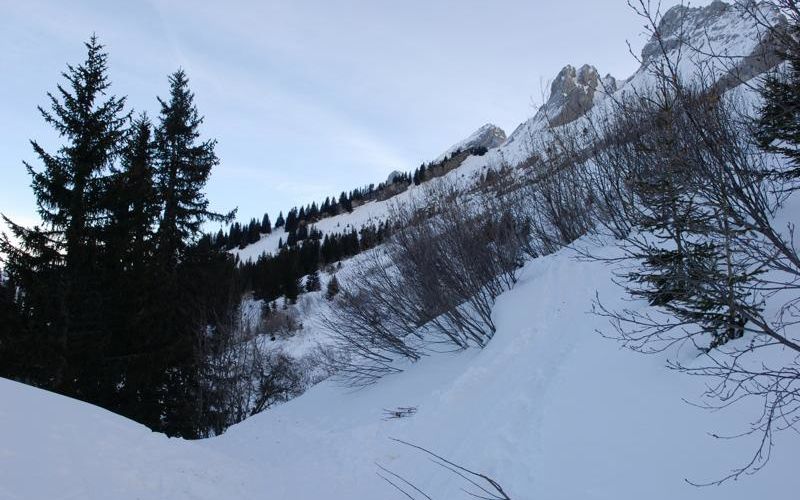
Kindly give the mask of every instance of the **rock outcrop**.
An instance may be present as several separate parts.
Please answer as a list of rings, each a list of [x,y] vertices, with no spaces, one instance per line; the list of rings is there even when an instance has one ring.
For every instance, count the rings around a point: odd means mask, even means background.
[[[601,78],[597,69],[590,65],[585,65],[578,69],[570,65],[566,65],[552,82],[549,98],[545,105],[541,107],[537,114],[537,118],[547,122],[548,126],[555,127],[569,123],[582,116],[592,108],[599,97],[615,92],[617,88],[617,80],[610,75]]]
[[[472,149],[484,148],[488,150],[498,147],[504,143],[507,139],[505,131],[499,127],[493,124],[485,124],[465,139],[457,143],[452,146],[435,160],[434,163],[438,163],[443,161],[457,151],[466,151]]]

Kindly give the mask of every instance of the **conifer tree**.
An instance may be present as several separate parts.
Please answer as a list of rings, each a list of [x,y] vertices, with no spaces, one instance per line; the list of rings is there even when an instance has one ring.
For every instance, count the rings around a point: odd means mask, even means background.
[[[262,233],[269,234],[271,233],[272,229],[272,225],[268,214],[266,213],[265,213],[262,219],[261,225],[261,229]]]
[[[329,281],[326,288],[326,294],[325,296],[327,300],[332,300],[339,293],[340,289],[339,285],[338,280],[335,274],[334,274]]]
[[[125,99],[108,95],[110,84],[107,74],[107,54],[95,35],[86,43],[87,57],[79,66],[68,65],[63,75],[68,85],[58,85],[56,94],[48,93],[50,109],[38,108],[45,121],[52,126],[65,142],[56,153],[49,153],[36,141],[30,142],[42,165],[41,170],[24,163],[32,179],[32,185],[42,225],[30,229],[5,219],[19,245],[4,237],[0,249],[7,257],[7,271],[24,292],[24,306],[31,335],[38,337],[29,344],[38,347],[37,363],[31,365],[31,377],[41,384],[85,399],[96,400],[100,393],[103,377],[99,372],[103,332],[101,276],[100,266],[104,234],[108,224],[107,189],[110,167],[120,147],[128,117],[124,112]]]
[[[321,290],[321,281],[319,273],[320,271],[316,270],[309,274],[306,280],[305,287],[307,292],[312,292]]]
[[[152,139],[152,126],[146,114],[141,114],[134,120],[120,157],[120,169],[115,169],[109,185],[110,222],[107,230],[103,286],[108,296],[106,323],[109,336],[105,363],[110,373],[109,381],[116,389],[112,400],[106,403],[107,407],[125,415],[146,421],[139,412],[144,403],[140,397],[139,387],[148,383],[145,372],[150,369],[150,361],[134,354],[146,351],[148,319],[142,316],[152,286],[150,268],[154,251],[154,230],[160,212],[154,184],[154,147]]]
[[[189,89],[187,76],[182,69],[169,76],[170,96],[166,101],[159,98],[161,109],[155,136],[156,148],[156,166],[158,195],[162,205],[162,215],[158,231],[158,251],[163,265],[169,270],[175,269],[187,247],[199,233],[201,225],[207,221],[229,221],[233,214],[224,215],[210,211],[203,190],[213,167],[220,163],[215,153],[216,140],[200,141],[199,128],[203,121],[194,104],[194,95]]]
[[[185,72],[179,69],[169,77],[170,94],[167,100],[159,99],[161,110],[155,136],[156,193],[161,207],[161,215],[155,239],[156,243],[153,284],[146,313],[153,323],[147,330],[151,337],[150,349],[155,375],[161,374],[163,378],[152,382],[158,393],[146,399],[162,402],[160,428],[171,435],[194,437],[202,436],[203,398],[201,381],[205,360],[202,348],[204,336],[215,316],[208,306],[208,302],[219,284],[203,280],[198,271],[203,269],[203,263],[227,265],[230,257],[213,250],[207,241],[199,239],[202,224],[208,221],[230,222],[234,213],[224,215],[210,211],[203,190],[213,167],[218,164],[214,139],[201,141],[199,128],[203,120],[197,111]],[[216,316],[225,317],[218,310]]]
[[[133,121],[129,136],[121,155],[121,170],[114,173],[109,194],[109,204],[111,211],[110,247],[108,253],[125,269],[132,272],[142,272],[145,264],[152,254],[153,233],[160,211],[154,185],[154,145],[152,139],[152,126],[146,114],[141,114]]]
[[[788,158],[791,167],[780,173],[783,178],[800,178],[800,27],[791,22],[779,38],[780,54],[788,63],[765,77],[761,92],[763,102],[756,125],[756,134],[762,146],[765,150],[782,154]],[[797,16],[793,16],[795,21]]]
[[[296,231],[298,223],[298,211],[296,207],[293,207],[287,214],[285,225],[285,229],[288,233],[292,233]]]

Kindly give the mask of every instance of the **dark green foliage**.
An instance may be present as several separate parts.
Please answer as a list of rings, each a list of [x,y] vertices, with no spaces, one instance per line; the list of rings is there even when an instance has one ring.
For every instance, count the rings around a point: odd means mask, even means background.
[[[6,270],[24,292],[19,305],[29,336],[15,344],[27,352],[35,345],[41,346],[41,356],[22,373],[9,375],[87,397],[101,397],[97,383],[100,378],[100,352],[108,337],[102,330],[105,296],[102,289],[102,243],[108,227],[107,187],[110,180],[110,167],[116,156],[125,131],[124,98],[108,97],[107,56],[95,36],[86,44],[87,56],[83,64],[69,67],[63,75],[69,85],[58,85],[56,95],[48,93],[50,109],[39,108],[44,120],[58,132],[65,144],[54,154],[48,153],[35,141],[30,142],[42,165],[40,170],[26,163],[42,223],[41,227],[25,228],[6,220],[19,245],[4,237],[0,249],[6,256]]]
[[[87,59],[81,66],[70,66],[64,75],[69,84],[50,97],[51,110],[39,110],[65,141],[56,154],[46,152],[35,142],[31,142],[43,166],[40,170],[27,165],[43,225],[29,229],[6,220],[17,243],[5,235],[0,243],[5,269],[0,281],[0,375],[51,389],[116,411],[160,431],[191,438],[208,435],[215,391],[221,390],[207,382],[208,354],[236,309],[241,292],[234,260],[199,232],[205,221],[228,221],[227,217],[209,211],[203,191],[211,169],[217,162],[213,140],[201,141],[198,128],[201,123],[185,74],[181,70],[170,76],[170,98],[161,102],[161,114],[155,132],[144,113],[131,122],[124,110],[124,100],[109,96],[105,54],[95,36],[87,44]]]
[[[188,78],[182,69],[169,76],[170,95],[168,100],[159,99],[161,106],[158,126],[155,133],[156,155],[156,172],[158,195],[162,205],[162,215],[157,234],[157,252],[166,271],[174,270],[190,242],[199,235],[201,225],[207,221],[225,221],[231,219],[233,214],[224,215],[212,212],[208,208],[209,203],[202,192],[212,168],[220,162],[215,153],[215,140],[199,141],[199,127],[203,120],[194,104],[194,97],[188,86]]]
[[[309,274],[306,280],[305,286],[306,292],[313,292],[321,290],[321,282],[319,273],[318,269]]]
[[[272,229],[271,221],[270,220],[269,216],[266,212],[262,218],[261,227],[261,232],[265,234],[267,234],[271,233]]]
[[[135,272],[144,268],[145,262],[152,256],[153,250],[152,244],[153,230],[160,213],[154,183],[154,146],[152,140],[152,126],[147,116],[143,113],[132,124],[129,136],[121,155],[121,169],[115,172],[109,191],[109,205],[111,209],[111,231],[109,257],[123,269]]]
[[[301,241],[291,240],[292,244],[279,242],[279,252],[275,255],[262,255],[254,262],[243,262],[238,267],[238,280],[243,288],[252,290],[256,298],[271,301],[287,295],[293,301],[303,291],[299,285],[299,280],[304,276],[310,275],[317,271],[319,266],[331,264],[373,247],[383,242],[389,236],[389,226],[383,223],[377,226],[366,226],[359,232],[338,233],[328,234],[323,237],[319,231],[312,228],[308,232],[308,237]]]
[[[172,435],[194,437],[203,436],[203,405],[202,388],[205,344],[209,326],[224,322],[231,305],[222,308],[219,301],[230,293],[224,283],[231,283],[233,259],[212,246],[210,237],[199,238],[201,225],[207,221],[226,221],[232,217],[210,212],[203,191],[212,167],[219,163],[214,151],[215,140],[200,141],[199,127],[202,122],[194,104],[185,73],[181,69],[170,76],[170,98],[162,101],[159,125],[155,133],[157,196],[162,212],[155,238],[155,257],[152,269],[152,289],[143,314],[153,319],[148,332],[157,345],[149,360],[157,366],[155,371],[164,377],[156,387],[161,400],[163,430]]]
[[[785,65],[764,78],[761,92],[763,103],[756,125],[756,136],[765,150],[782,154],[789,160],[791,168],[777,173],[783,177],[792,178],[800,178],[800,27],[791,22],[779,37],[779,55],[786,61]]]
[[[337,278],[335,274],[331,278],[327,285],[326,290],[325,296],[327,300],[333,300],[335,296],[339,293],[340,289],[339,283]]]
[[[0,269],[0,367],[2,367],[2,376],[7,377],[14,374],[18,374],[18,378],[26,382],[38,383],[32,376],[42,370],[36,358],[28,356],[33,353],[31,337],[27,329],[27,321],[17,297],[17,284]]]
[[[638,240],[636,253],[642,264],[626,276],[633,285],[629,290],[633,296],[644,298],[652,305],[661,307],[682,322],[699,324],[711,337],[709,349],[717,348],[729,340],[742,336],[746,307],[746,285],[754,273],[746,265],[731,258],[736,237],[742,231],[726,210],[711,210],[697,183],[697,173],[704,170],[707,176],[722,175],[719,165],[708,163],[694,163],[693,158],[682,155],[681,151],[697,147],[696,138],[685,133],[684,111],[666,98],[657,109],[650,110],[645,123],[646,133],[636,137],[633,146],[642,165],[630,182],[641,204],[636,221],[639,228],[653,235],[651,241]],[[725,193],[720,193],[720,199],[725,199]]]

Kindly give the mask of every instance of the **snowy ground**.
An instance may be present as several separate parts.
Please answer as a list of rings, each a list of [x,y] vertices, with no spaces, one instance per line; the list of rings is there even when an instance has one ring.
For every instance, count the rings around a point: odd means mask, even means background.
[[[391,436],[422,445],[458,463],[494,476],[514,499],[713,499],[792,498],[800,488],[800,478],[793,473],[800,458],[800,442],[796,435],[780,435],[770,465],[758,475],[718,487],[698,489],[683,481],[715,479],[746,459],[752,443],[745,440],[717,442],[706,433],[735,432],[753,416],[744,407],[713,414],[689,406],[680,399],[697,397],[703,382],[666,370],[664,356],[644,356],[628,352],[594,332],[605,321],[589,313],[596,289],[607,306],[623,300],[603,263],[577,261],[566,250],[528,263],[518,287],[502,296],[494,310],[498,334],[485,350],[431,355],[399,375],[391,376],[366,389],[353,391],[330,382],[319,384],[300,397],[239,424],[220,437],[198,442],[171,440],[98,408],[0,379],[0,498],[5,499],[363,499],[403,498],[377,475],[377,463],[407,478],[437,500],[466,498],[463,480],[438,467],[419,452],[389,440]],[[384,409],[417,406],[417,414],[404,419],[384,420]],[[687,349],[669,354],[687,360],[694,354]]]

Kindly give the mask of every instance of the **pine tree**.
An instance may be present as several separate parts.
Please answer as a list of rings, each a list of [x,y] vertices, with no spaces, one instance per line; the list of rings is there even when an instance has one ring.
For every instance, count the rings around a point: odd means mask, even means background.
[[[141,315],[152,287],[149,269],[154,252],[154,230],[160,212],[154,184],[154,152],[151,123],[145,114],[141,114],[133,122],[121,154],[120,169],[114,169],[109,191],[110,221],[106,234],[106,244],[103,287],[108,295],[106,322],[109,336],[105,363],[109,371],[109,382],[116,388],[113,398],[104,405],[119,413],[142,419],[139,410],[143,403],[139,397],[138,387],[147,383],[139,380],[150,367],[149,360],[142,359],[134,354],[146,350],[147,329],[149,320]]]
[[[108,223],[107,190],[110,167],[121,144],[128,118],[124,113],[125,99],[108,95],[110,84],[107,75],[107,55],[96,36],[92,36],[86,45],[87,57],[79,66],[68,65],[64,77],[69,85],[58,85],[56,94],[48,93],[50,109],[38,108],[44,119],[66,142],[55,154],[49,153],[36,141],[30,142],[44,167],[39,170],[26,163],[43,226],[26,228],[5,219],[19,245],[5,237],[0,245],[0,252],[7,254],[7,271],[24,293],[22,309],[25,313],[29,332],[37,338],[29,344],[39,350],[36,363],[30,365],[31,377],[41,384],[95,402],[102,390],[103,377],[100,371],[104,331],[102,313],[105,296],[101,287],[101,265],[102,243]]]
[[[210,211],[203,190],[213,167],[220,163],[215,153],[216,140],[199,141],[199,128],[203,121],[194,104],[194,95],[189,89],[187,76],[182,69],[169,76],[170,96],[166,101],[159,98],[161,108],[158,126],[155,133],[156,151],[156,164],[158,195],[162,205],[162,216],[158,230],[158,252],[167,271],[174,270],[189,244],[197,235],[202,224],[207,221],[229,221],[233,214],[224,215]]]
[[[352,204],[350,199],[344,191],[340,195],[338,202],[340,209],[348,212],[352,212]]]
[[[307,292],[312,292],[321,290],[321,281],[319,272],[317,269],[307,276],[305,286]]]
[[[266,234],[270,234],[272,230],[272,225],[268,214],[266,213],[265,213],[262,219],[261,226],[261,231]]]
[[[108,255],[123,269],[134,272],[141,272],[152,253],[153,233],[160,210],[156,196],[154,181],[154,145],[152,141],[152,126],[146,114],[142,114],[133,121],[127,141],[121,155],[121,170],[116,171],[112,179],[109,200],[111,217]]]
[[[275,223],[275,229],[277,229],[284,226],[285,225],[285,221],[282,212],[279,212],[279,215]]]
[[[285,224],[285,228],[286,232],[291,233],[295,232],[297,228],[298,222],[298,211],[296,207],[293,207],[287,214]]]
[[[334,274],[329,281],[326,288],[326,292],[325,296],[327,300],[333,300],[335,296],[339,293],[340,289],[339,285],[338,280],[335,274]]]
[[[13,280],[4,273],[0,267],[0,376],[17,379],[26,382],[36,382],[36,378],[32,378],[31,369],[34,365],[29,357],[36,352],[31,343],[32,337],[26,328],[26,322],[17,297],[17,287]]]
[[[756,125],[756,134],[763,149],[785,155],[789,160],[791,166],[788,170],[777,172],[784,178],[800,178],[800,27],[790,25],[780,38],[782,45],[780,55],[788,61],[786,65],[765,77],[761,91],[763,102]]]
[[[256,242],[260,240],[261,230],[259,222],[253,217],[248,225],[246,243],[251,244]]]
[[[710,350],[743,334],[745,300],[743,286],[752,276],[747,270],[734,262],[732,245],[738,228],[730,216],[730,208],[710,207],[707,198],[696,190],[694,173],[702,169],[722,175],[719,165],[712,162],[691,165],[681,154],[682,137],[680,109],[676,110],[666,98],[661,104],[648,131],[652,136],[635,145],[647,167],[638,172],[630,184],[638,196],[641,209],[636,220],[638,227],[652,236],[638,243],[641,267],[627,274],[629,281],[636,284],[628,290],[634,296],[644,298],[652,305],[661,307],[680,320],[701,325],[704,331],[711,334]],[[721,201],[729,199],[725,193],[719,193]],[[721,181],[719,189],[726,189],[727,184]]]
[[[214,140],[201,141],[199,128],[203,121],[196,108],[186,75],[181,69],[169,76],[170,95],[167,100],[159,99],[161,110],[158,125],[155,132],[157,196],[161,206],[161,217],[156,235],[155,264],[153,268],[154,289],[150,293],[146,313],[152,323],[148,329],[152,341],[149,350],[154,372],[162,376],[151,383],[158,391],[147,400],[161,401],[161,412],[165,415],[157,425],[169,434],[196,438],[202,434],[204,408],[201,379],[206,359],[202,351],[203,339],[215,316],[224,318],[225,314],[219,311],[212,316],[207,303],[218,284],[207,283],[199,278],[198,270],[203,269],[203,261],[210,266],[217,261],[226,262],[229,257],[211,248],[206,239],[199,239],[201,225],[207,221],[229,222],[234,213],[223,215],[210,211],[203,190],[213,167],[218,164]]]

